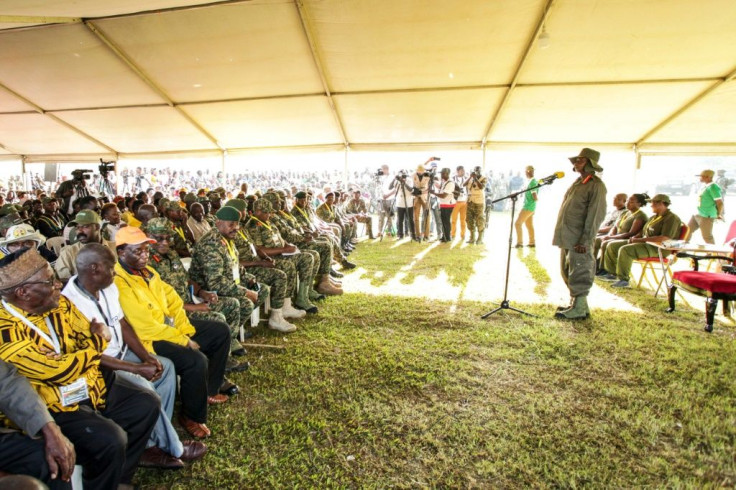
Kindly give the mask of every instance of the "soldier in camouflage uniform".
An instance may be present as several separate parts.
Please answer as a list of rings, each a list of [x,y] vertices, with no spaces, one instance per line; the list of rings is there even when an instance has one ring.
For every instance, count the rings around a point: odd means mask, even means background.
[[[365,223],[369,239],[373,239],[374,237],[372,229],[372,217],[368,212],[365,201],[361,197],[360,190],[355,190],[353,193],[353,198],[348,201],[345,207],[345,212],[353,217],[357,222]]]
[[[171,245],[177,252],[180,257],[191,257],[191,247],[194,242],[191,232],[186,224],[185,214],[178,201],[170,201],[166,203],[164,210],[164,217],[168,219],[172,224],[173,228],[173,241]]]
[[[217,220],[214,228],[204,235],[195,246],[190,271],[190,276],[192,280],[208,290],[216,292],[219,297],[231,297],[237,299],[240,305],[241,321],[249,318],[256,304],[262,302],[270,290],[266,284],[258,283],[253,275],[247,274],[240,265],[238,252],[232,240],[237,234],[241,215],[237,209],[225,206],[216,213]],[[293,332],[297,327],[283,319],[282,309],[272,307],[269,319],[269,327],[282,332]]]
[[[220,297],[215,293],[203,289],[199,284],[190,280],[187,272],[177,252],[169,247],[173,236],[172,225],[167,218],[154,218],[149,221],[143,229],[147,236],[157,241],[150,249],[148,265],[157,271],[163,280],[172,286],[184,303],[183,307],[190,319],[222,322],[227,324],[230,328],[232,340],[231,345],[231,353],[239,354],[244,351],[237,338],[241,324],[240,303],[234,298]],[[194,296],[202,298],[205,302],[194,305],[190,284],[193,289]]]
[[[287,242],[296,244],[301,250],[312,254],[316,262],[315,280],[316,292],[312,286],[309,292],[310,298],[314,298],[316,294],[341,295],[342,289],[339,281],[331,279],[329,274],[332,260],[332,248],[329,240],[322,240],[313,234],[304,232],[295,217],[284,211],[285,201],[276,196],[271,199],[275,212],[271,219]],[[268,198],[271,194],[266,194],[263,198]]]
[[[296,301],[306,309],[311,311],[315,308],[309,299],[309,290],[314,279],[312,271],[314,264],[312,256],[301,252],[293,245],[285,241],[279,232],[277,227],[269,222],[270,218],[274,211],[270,201],[266,199],[258,199],[253,206],[253,214],[245,227],[245,231],[252,240],[258,251],[266,254],[274,259],[278,267],[286,262],[290,262],[296,267],[297,277],[288,277],[291,288],[296,289],[298,277],[299,285],[296,296]],[[290,297],[285,301],[290,302]]]
[[[269,285],[271,289],[271,305],[276,308],[281,308],[284,318],[301,318],[305,316],[304,312],[293,307],[290,299],[286,302],[289,276],[286,271],[290,271],[292,277],[296,277],[296,270],[292,263],[283,263],[278,266],[274,260],[264,253],[257,250],[252,240],[245,231],[243,221],[246,211],[246,201],[239,199],[231,199],[225,204],[236,209],[241,213],[241,220],[239,229],[233,240],[240,258],[240,265],[244,267],[260,281]]]
[[[467,227],[470,232],[469,244],[482,244],[485,225],[485,194],[486,178],[482,176],[480,167],[475,167],[469,178],[464,182],[464,187],[468,188],[469,195],[468,199],[466,219]]]

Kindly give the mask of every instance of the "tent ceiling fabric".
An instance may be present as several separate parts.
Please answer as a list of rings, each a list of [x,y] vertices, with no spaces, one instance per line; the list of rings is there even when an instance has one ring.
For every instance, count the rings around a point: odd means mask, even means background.
[[[253,0],[210,2],[191,0],[74,0],[4,0],[0,4],[0,154],[45,155],[143,154],[356,144],[361,149],[408,145],[554,144],[607,143],[626,145],[735,145],[736,128],[736,10],[732,0],[417,0]],[[536,39],[544,23],[551,45],[543,50]]]

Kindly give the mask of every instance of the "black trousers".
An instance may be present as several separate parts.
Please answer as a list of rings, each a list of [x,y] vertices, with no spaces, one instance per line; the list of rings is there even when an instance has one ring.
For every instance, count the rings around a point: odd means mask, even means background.
[[[440,208],[440,213],[442,229],[442,241],[451,241],[451,219],[453,208],[451,207]]]
[[[414,239],[415,235],[414,231],[413,214],[413,207],[403,208],[401,207],[397,207],[397,235],[402,239],[405,235],[406,230],[406,234],[410,234]]]
[[[196,330],[195,335],[191,337],[201,348],[197,350],[165,341],[153,341],[153,347],[156,353],[171,360],[180,379],[181,412],[184,416],[198,423],[207,423],[207,396],[216,395],[223,382],[227,360],[230,348],[230,331],[228,325],[222,322],[199,320],[189,320]]]
[[[49,468],[45,456],[45,446],[43,437],[33,439],[19,432],[12,432],[8,433],[0,433],[0,470],[7,473],[31,476],[46,483],[52,489],[71,489],[71,483],[64,482],[59,478],[50,481]],[[0,481],[0,488],[4,485]]]
[[[81,404],[77,412],[57,412],[52,415],[64,435],[74,444],[77,457],[77,463],[83,467],[83,481],[85,490],[92,489],[115,489],[119,483],[131,483],[140,458],[159,414],[160,400],[154,393],[142,390],[126,380],[115,376],[115,372],[103,369],[107,390],[105,409],[96,412],[89,404]]]

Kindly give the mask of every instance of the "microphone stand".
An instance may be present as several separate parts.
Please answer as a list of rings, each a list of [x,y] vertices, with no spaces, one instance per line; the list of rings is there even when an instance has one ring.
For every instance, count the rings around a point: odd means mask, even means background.
[[[556,179],[542,181],[535,186],[516,192],[492,201],[491,205],[509,198],[512,204],[511,207],[511,219],[508,243],[507,259],[505,281],[504,294],[503,299],[499,306],[491,311],[482,315],[481,318],[485,319],[501,310],[512,310],[529,316],[536,317],[534,315],[519,309],[511,306],[508,297],[508,289],[510,266],[510,262],[514,225],[515,205],[519,195],[521,195],[528,191],[534,190],[546,185],[551,184]]]

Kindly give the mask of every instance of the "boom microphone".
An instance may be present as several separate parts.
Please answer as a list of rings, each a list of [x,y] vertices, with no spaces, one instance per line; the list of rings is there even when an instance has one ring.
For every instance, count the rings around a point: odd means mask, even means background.
[[[561,178],[565,176],[564,172],[559,171],[547,177],[540,179],[539,182],[541,184],[548,184],[559,178]]]

